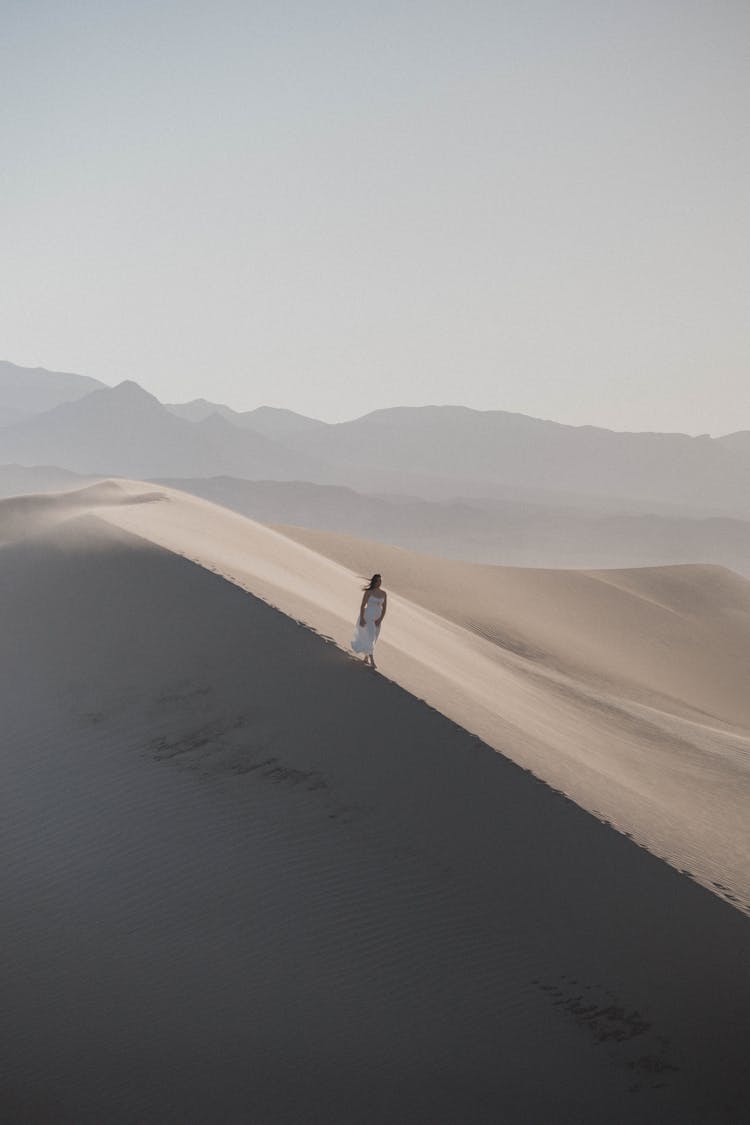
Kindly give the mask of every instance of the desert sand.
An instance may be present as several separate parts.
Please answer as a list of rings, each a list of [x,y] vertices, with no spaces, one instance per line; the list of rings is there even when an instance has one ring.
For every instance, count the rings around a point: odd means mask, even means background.
[[[498,568],[455,563],[327,534],[294,530],[295,541],[207,502],[167,489],[162,503],[117,506],[105,518],[221,574],[347,649],[358,599],[356,575],[383,571],[394,594],[378,653],[383,674],[677,867],[750,911],[750,706],[745,688],[750,679],[750,582],[720,568],[684,567],[589,573]]]
[[[175,490],[122,481],[28,503],[0,501],[4,773],[0,814],[7,857],[0,874],[4,918],[2,1104],[12,1122],[557,1122],[739,1122],[748,1104],[746,1045],[750,1029],[748,807],[750,583],[716,567],[684,567],[624,572],[526,572],[448,563],[329,534],[305,543]],[[359,595],[356,573],[380,569],[392,598],[377,653],[381,674],[368,672],[346,652]]]

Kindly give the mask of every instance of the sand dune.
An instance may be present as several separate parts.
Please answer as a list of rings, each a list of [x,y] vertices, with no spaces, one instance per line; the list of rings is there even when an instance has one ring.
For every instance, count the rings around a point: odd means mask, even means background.
[[[390,616],[379,647],[382,673],[673,864],[750,910],[750,835],[746,818],[750,794],[750,738],[745,687],[750,671],[750,582],[717,568],[673,568],[639,572],[535,572],[459,564],[331,536],[295,531],[300,540],[312,535],[318,551],[201,500],[167,489],[163,503],[112,508],[106,520],[215,570],[347,648],[359,590],[351,571],[383,570],[394,593]],[[327,544],[348,566],[318,553]]]
[[[745,703],[719,684],[725,665],[700,689],[726,618],[727,643],[740,661],[749,584],[711,568],[597,575],[498,575],[489,567],[425,575],[430,562],[399,551],[376,559],[394,593],[379,652],[383,675],[374,675],[291,617],[345,645],[358,596],[356,577],[342,563],[202,500],[136,483],[107,484],[32,506],[1,549],[4,774],[0,810],[8,857],[0,872],[6,932],[0,966],[4,1011],[2,1104],[7,1120],[56,1123],[217,1121],[412,1123],[738,1123],[748,1102],[749,920],[514,765],[511,756],[668,858],[746,903],[747,732]],[[363,570],[369,545],[330,541],[325,548]],[[623,645],[602,668],[596,664],[619,630]],[[688,657],[690,629],[707,655]],[[495,754],[449,718],[504,752]]]
[[[425,689],[425,677],[409,672],[409,684],[438,708],[655,852],[745,908],[750,908],[750,709],[746,688],[750,678],[750,582],[720,567],[688,566],[621,571],[573,572],[484,567],[441,560],[342,536],[291,528],[287,533],[360,573],[379,568],[398,593],[460,627],[461,659],[451,666],[450,645],[423,656],[448,682]],[[394,662],[401,683],[402,655]],[[390,643],[396,624],[386,634]]]
[[[101,507],[115,507],[121,504],[131,505],[156,501],[163,497],[157,490],[144,487],[140,492],[123,489],[116,481],[102,481],[82,488],[71,491],[42,493],[0,499],[0,543],[26,538],[66,521],[77,515],[82,515]]]
[[[95,482],[97,478],[86,477],[54,466],[38,465],[31,467],[14,464],[0,465],[0,498],[13,498],[25,495],[65,490],[71,491]]]
[[[695,720],[750,729],[750,700],[742,688],[750,676],[750,581],[722,567],[699,565],[592,571],[477,566],[401,550],[355,538],[293,527],[279,530],[359,574],[373,569],[373,559],[389,577],[390,586],[403,596],[543,668],[554,669],[579,681]]]

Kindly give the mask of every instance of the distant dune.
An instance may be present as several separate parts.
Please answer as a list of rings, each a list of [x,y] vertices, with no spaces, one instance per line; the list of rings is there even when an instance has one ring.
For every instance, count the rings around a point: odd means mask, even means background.
[[[615,510],[605,514],[582,507],[567,507],[520,500],[481,500],[429,501],[411,497],[381,496],[358,492],[351,488],[300,481],[247,480],[228,476],[197,478],[153,478],[158,482],[207,499],[261,522],[348,534],[447,558],[506,566],[596,569],[671,565],[688,562],[715,563],[750,577],[750,521],[725,518],[692,518],[670,514],[640,514]],[[76,488],[98,478],[49,466],[0,465],[0,497]]]
[[[16,464],[0,464],[0,498],[74,489],[79,488],[97,479],[53,466],[23,466]]]
[[[137,482],[104,483],[75,494],[0,502],[0,526],[15,525],[1,550],[4,777],[0,801],[6,856],[0,875],[5,931],[0,977],[6,1026],[1,1103],[7,1121],[165,1125],[185,1121],[479,1124],[489,1121],[665,1125],[738,1124],[750,1093],[746,1059],[750,1004],[748,896],[748,704],[737,689],[750,656],[750,582],[712,567],[591,574],[510,571],[453,564],[329,535],[310,547],[197,498]],[[378,653],[383,675],[368,672],[345,652],[360,591],[355,572],[381,568],[393,596]],[[512,758],[695,877],[688,879],[513,764]]]
[[[450,558],[509,566],[571,568],[654,566],[688,562],[713,562],[750,576],[750,521],[722,518],[691,518],[674,514],[621,512],[613,502],[609,512],[518,499],[431,501],[416,498],[372,495],[349,488],[296,481],[252,481],[226,477],[182,479],[167,478],[160,482],[208,499],[260,521],[349,534]]]

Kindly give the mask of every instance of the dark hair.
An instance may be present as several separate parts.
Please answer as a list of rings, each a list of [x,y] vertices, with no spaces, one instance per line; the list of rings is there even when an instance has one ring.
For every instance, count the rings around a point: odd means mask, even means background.
[[[381,575],[376,573],[372,577],[367,585],[363,587],[363,591],[369,591],[376,588],[376,580],[381,580]]]

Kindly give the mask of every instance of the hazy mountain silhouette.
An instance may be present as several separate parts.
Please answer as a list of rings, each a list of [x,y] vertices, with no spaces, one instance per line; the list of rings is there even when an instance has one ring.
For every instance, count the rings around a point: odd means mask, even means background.
[[[290,435],[312,429],[325,428],[328,424],[282,408],[262,406],[250,411],[242,412],[235,411],[225,404],[219,404],[200,398],[181,404],[166,404],[168,410],[177,416],[192,422],[202,421],[215,413],[241,428],[255,432],[276,440],[282,440]]]
[[[304,478],[323,471],[312,456],[289,450],[258,433],[248,434],[215,414],[195,424],[176,417],[153,396],[130,380],[115,387],[98,390],[75,402],[69,402],[0,431],[0,463],[52,464],[81,473],[148,477],[162,475],[211,475],[224,472],[242,476],[285,479]]]
[[[249,479],[306,480],[320,484],[343,484],[367,493],[409,495],[432,500],[485,498],[541,504],[548,508],[581,507],[611,515],[615,511],[750,517],[750,434],[747,431],[713,439],[672,433],[621,433],[594,427],[569,426],[501,411],[486,412],[448,405],[380,410],[346,423],[330,424],[267,406],[242,413],[204,399],[166,407],[132,381],[108,389],[94,381],[47,372],[31,372],[4,364],[8,394],[0,381],[0,410],[26,412],[35,403],[37,408],[59,379],[58,398],[78,393],[92,382],[98,389],[74,400],[0,428],[0,463],[41,464],[92,474],[119,474],[146,477],[207,477],[223,475]]]
[[[738,431],[721,437],[717,439],[722,446],[744,457],[750,457],[750,430]]]
[[[95,379],[77,374],[52,371],[42,368],[27,368],[18,366],[7,361],[0,361],[0,426],[11,425],[37,414],[50,410],[62,403],[79,399],[106,385]]]
[[[217,414],[240,425],[239,420],[242,416],[225,404],[214,403],[202,398],[198,398],[185,403],[178,404],[168,403],[164,404],[169,411],[176,416],[191,422],[201,422],[213,414]]]
[[[750,515],[750,458],[738,451],[740,442],[670,433],[639,433],[617,432],[588,426],[575,427],[501,411],[482,412],[455,406],[381,409],[356,420],[291,435],[286,444],[314,456],[324,450],[327,462],[379,469],[386,465],[393,470],[451,479],[454,495],[473,493],[496,485],[554,489],[569,493],[631,498],[641,501],[659,501],[688,507]]]

